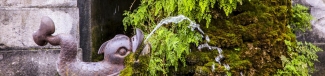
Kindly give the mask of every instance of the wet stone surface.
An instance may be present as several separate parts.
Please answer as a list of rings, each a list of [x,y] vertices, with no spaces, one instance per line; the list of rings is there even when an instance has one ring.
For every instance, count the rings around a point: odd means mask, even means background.
[[[5,50],[1,50],[0,53],[0,76],[51,76],[56,74],[55,63],[58,58],[59,50],[60,49],[47,50],[43,49],[45,50],[9,50],[11,51]]]
[[[59,56],[60,50],[60,48],[56,49],[45,49],[35,48],[37,49],[21,50],[1,50],[0,48],[0,76],[51,76],[58,75],[56,67],[56,62]],[[77,57],[80,61],[81,59],[82,51],[80,48],[78,50]]]

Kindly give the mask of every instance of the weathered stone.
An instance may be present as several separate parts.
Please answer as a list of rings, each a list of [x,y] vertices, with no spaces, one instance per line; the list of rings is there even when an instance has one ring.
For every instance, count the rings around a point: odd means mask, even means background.
[[[70,34],[74,37],[79,44],[79,10],[77,6],[77,0],[0,0],[0,68],[0,76],[49,76],[58,75],[55,67],[59,52],[60,48],[59,46],[45,45],[47,46],[39,46],[34,43],[32,35],[35,31],[37,31],[40,25],[41,19],[44,16],[48,16],[52,18],[56,27],[56,31],[54,35],[61,33],[65,33]],[[77,57],[81,60],[81,52],[79,49]]]
[[[53,34],[55,35],[59,33],[67,33],[73,35],[79,43],[79,35],[78,31],[79,27],[79,17],[78,8],[0,8],[0,37],[0,44],[4,44],[1,46],[12,47],[37,47],[32,38],[32,34],[39,28],[41,19],[44,16],[48,16],[52,18],[54,22],[56,27],[56,32]]]
[[[1,0],[0,3],[0,7],[66,7],[77,6],[77,0]]]
[[[60,50],[61,49],[41,49],[37,50],[0,50],[0,76],[52,76],[57,74],[56,67],[56,61],[57,61]],[[81,49],[79,49],[77,57],[78,57],[79,60],[81,57]]]
[[[17,76],[15,75],[24,76],[36,76],[40,75],[42,76],[51,75],[55,75],[55,70],[56,72],[55,65],[56,67],[55,62],[57,59],[59,52],[59,50],[58,49],[54,50],[48,50],[44,49],[43,51],[37,50],[29,50],[31,51],[25,50],[20,50],[0,51],[0,55],[4,56],[2,57],[4,58],[0,60],[0,67],[1,67],[0,71],[0,75],[3,76]]]
[[[301,4],[305,6],[310,7],[318,8],[325,7],[324,2],[325,4],[325,0],[292,0],[292,3],[295,4]]]
[[[325,42],[324,38],[325,40],[325,13],[324,15],[325,11],[325,7],[323,8],[311,8],[311,12],[310,12],[314,19],[311,21],[313,28],[311,32],[317,37],[312,37],[314,38],[318,38],[318,40],[323,40],[320,42],[316,42],[319,43],[323,43]],[[315,42],[317,41],[307,40],[310,41]],[[309,37],[311,36],[306,36]]]

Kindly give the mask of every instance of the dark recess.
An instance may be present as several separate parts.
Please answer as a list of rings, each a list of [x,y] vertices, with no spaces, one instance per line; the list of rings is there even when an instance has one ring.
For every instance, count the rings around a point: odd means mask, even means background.
[[[91,28],[90,26],[91,32],[91,37],[92,45],[91,43],[92,49],[92,55],[91,57],[92,61],[99,61],[103,59],[103,55],[99,55],[98,56],[97,51],[103,43],[113,38],[115,35],[120,34],[125,34],[129,36],[133,35],[132,34],[132,30],[134,30],[130,27],[129,26],[127,31],[124,30],[124,27],[122,21],[124,17],[123,15],[124,11],[129,10],[131,10],[135,9],[140,4],[139,0],[93,0],[91,4]],[[132,5],[132,8],[130,9],[130,6]]]
[[[76,1],[79,3],[77,5],[79,9],[79,24],[80,40],[80,48],[82,48],[82,57],[83,61],[87,61],[85,62],[91,61],[90,56],[91,58],[91,46],[90,42],[91,44],[90,26],[91,28],[90,23],[90,10],[89,12],[90,6],[90,0],[80,0]]]

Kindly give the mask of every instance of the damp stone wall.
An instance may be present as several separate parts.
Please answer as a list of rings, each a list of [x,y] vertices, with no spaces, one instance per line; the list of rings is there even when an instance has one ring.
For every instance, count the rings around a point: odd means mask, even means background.
[[[40,46],[36,45],[33,40],[32,37],[33,32],[39,29],[41,18],[44,16],[48,16],[54,20],[55,26],[55,31],[54,35],[61,33],[72,34],[76,39],[79,43],[79,10],[77,6],[77,0],[0,0],[0,76],[53,76],[57,74],[55,66],[56,66],[56,60],[58,59],[58,55],[60,51],[60,46],[50,46],[52,45]],[[80,54],[81,52],[77,53]]]

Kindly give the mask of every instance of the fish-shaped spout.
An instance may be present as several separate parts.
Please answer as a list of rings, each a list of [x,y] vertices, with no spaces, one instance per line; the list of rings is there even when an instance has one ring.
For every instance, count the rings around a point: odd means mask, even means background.
[[[125,35],[120,34],[115,36],[115,37],[101,45],[100,49],[99,49],[98,53],[104,53],[104,60],[97,62],[84,62],[76,58],[77,52],[77,42],[73,36],[68,34],[60,34],[53,36],[51,35],[55,32],[55,28],[53,20],[49,17],[48,18],[47,16],[42,18],[41,22],[40,27],[33,35],[34,42],[39,46],[43,46],[49,43],[54,46],[59,45],[61,48],[58,61],[57,60],[56,66],[58,73],[62,76],[70,75],[83,76],[101,76],[114,75],[118,75],[121,70],[124,69],[124,58],[131,52],[135,52],[136,50],[141,44],[143,40],[143,33],[140,29],[136,29],[136,35],[131,38]]]

